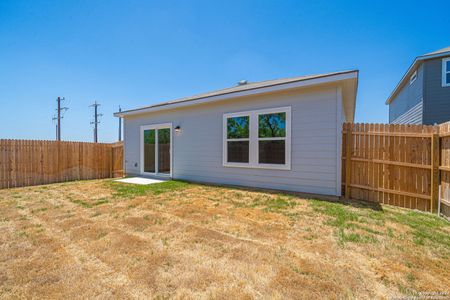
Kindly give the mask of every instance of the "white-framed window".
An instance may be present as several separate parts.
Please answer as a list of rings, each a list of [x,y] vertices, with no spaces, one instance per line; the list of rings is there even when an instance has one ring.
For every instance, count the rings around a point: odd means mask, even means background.
[[[442,86],[445,87],[449,87],[450,85],[450,58],[446,58],[442,60]]]
[[[291,107],[274,108],[257,110],[223,114],[223,166],[230,167],[260,168],[290,170],[291,166]]]
[[[410,80],[410,86],[415,80],[416,82],[417,76],[417,71],[418,70],[414,71],[415,72],[411,75]]]

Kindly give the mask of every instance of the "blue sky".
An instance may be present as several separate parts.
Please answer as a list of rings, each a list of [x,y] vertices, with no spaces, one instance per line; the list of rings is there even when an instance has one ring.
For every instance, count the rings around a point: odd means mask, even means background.
[[[0,138],[55,139],[55,126],[52,121],[57,96],[65,96],[69,108],[62,122],[62,139],[92,141],[92,109],[88,107],[95,100],[101,103],[100,110],[102,114],[98,141],[109,142],[117,140],[117,120],[112,115],[120,105],[126,109],[235,85],[241,79],[255,81],[352,69],[360,69],[360,80],[357,103],[356,122],[387,122],[388,111],[385,100],[415,57],[450,45],[450,20],[447,1],[293,1],[68,1],[40,1],[0,0],[0,102],[3,112],[0,121]]]

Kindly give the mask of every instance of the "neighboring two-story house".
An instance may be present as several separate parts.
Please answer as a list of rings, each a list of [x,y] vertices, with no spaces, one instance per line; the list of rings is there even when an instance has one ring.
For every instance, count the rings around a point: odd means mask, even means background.
[[[394,124],[421,124],[432,125],[450,121],[450,46],[443,49],[417,57],[412,64],[385,103],[389,106],[389,123]]]

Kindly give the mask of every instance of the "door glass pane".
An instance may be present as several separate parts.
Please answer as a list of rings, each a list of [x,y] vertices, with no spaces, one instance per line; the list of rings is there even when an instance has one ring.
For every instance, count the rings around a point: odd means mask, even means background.
[[[249,141],[228,141],[227,144],[227,161],[230,162],[248,163],[249,161]]]
[[[278,137],[286,137],[286,112],[281,113],[265,114],[259,115],[258,123],[259,129],[259,138]]]
[[[169,174],[170,172],[170,137],[170,130],[169,128],[165,128],[163,129],[158,129],[158,173],[165,173]]]
[[[156,130],[153,129],[149,130],[144,130],[144,172],[154,173],[155,171],[155,131]]]

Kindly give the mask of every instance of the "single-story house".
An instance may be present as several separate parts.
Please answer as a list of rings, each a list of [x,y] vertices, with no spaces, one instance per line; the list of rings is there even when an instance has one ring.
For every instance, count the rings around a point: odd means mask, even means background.
[[[235,185],[337,196],[341,196],[341,131],[343,122],[353,122],[358,81],[358,70],[249,83],[243,80],[233,87],[140,108],[118,112],[114,115],[124,119],[124,167],[126,175],[134,175],[169,178],[208,183]]]

